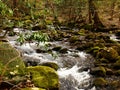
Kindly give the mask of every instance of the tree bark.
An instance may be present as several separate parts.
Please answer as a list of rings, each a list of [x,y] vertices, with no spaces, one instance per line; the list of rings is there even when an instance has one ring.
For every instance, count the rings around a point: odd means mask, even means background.
[[[88,11],[89,15],[89,23],[92,24],[93,24],[93,28],[96,29],[100,29],[98,28],[104,27],[104,26],[99,17],[97,9],[93,1],[94,0],[89,0],[88,4],[89,2],[89,13]]]

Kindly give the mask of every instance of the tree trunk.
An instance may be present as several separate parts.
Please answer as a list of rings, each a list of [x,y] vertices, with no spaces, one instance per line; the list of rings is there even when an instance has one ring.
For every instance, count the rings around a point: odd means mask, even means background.
[[[92,24],[93,24],[93,28],[96,29],[100,29],[98,28],[104,27],[104,26],[101,21],[99,17],[97,9],[93,1],[94,0],[89,0],[89,23]]]
[[[109,19],[113,20],[114,12],[115,4],[117,0],[113,0],[111,6],[111,18]]]
[[[13,3],[14,15],[16,18],[18,15],[18,9],[17,11],[18,0],[13,0]]]

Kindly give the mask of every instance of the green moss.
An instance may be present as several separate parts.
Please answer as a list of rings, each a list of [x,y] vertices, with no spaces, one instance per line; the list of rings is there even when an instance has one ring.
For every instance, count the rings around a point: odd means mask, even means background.
[[[118,56],[117,60],[113,65],[114,68],[116,69],[120,69],[120,56]]]
[[[111,47],[107,48],[108,47],[105,48],[100,50],[98,54],[99,59],[100,58],[104,58],[107,59],[111,62],[116,62],[117,58],[119,55],[117,51]]]
[[[56,70],[58,70],[58,68],[59,68],[57,64],[53,62],[48,62],[41,64],[41,65],[50,67]]]
[[[110,85],[115,88],[118,87],[119,87],[119,81],[116,80],[116,81],[111,82]]]
[[[103,63],[109,63],[109,61],[107,59],[103,58],[102,57],[99,61]]]
[[[53,88],[58,88],[59,84],[58,76],[55,70],[49,67],[45,66],[36,66],[34,67],[30,67],[26,68],[28,69],[28,72],[30,72],[32,76],[32,81],[34,82],[35,86],[42,88],[50,89]]]
[[[90,73],[97,76],[105,76],[106,75],[106,71],[104,67],[103,66],[99,66],[99,67],[92,68]]]
[[[120,70],[118,70],[115,72],[116,73],[114,74],[119,76],[120,74]]]
[[[101,78],[96,78],[94,81],[94,85],[97,86],[103,86],[107,85],[107,82],[104,78],[100,77]]]
[[[78,36],[73,36],[69,39],[70,43],[75,43],[75,42],[80,40]]]
[[[120,44],[119,44],[115,46],[112,46],[112,48],[114,48],[118,53],[120,56]]]
[[[45,90],[47,89],[37,88],[21,88],[21,90]]]
[[[21,57],[20,56],[19,52],[14,48],[7,42],[3,42],[1,43],[0,44],[0,61],[3,66],[2,67],[2,71],[5,71],[5,73],[3,74],[7,75],[11,75],[11,72],[15,74],[20,74],[20,75],[24,74],[24,69],[25,67],[24,62],[23,62]]]
[[[91,48],[87,50],[87,52],[93,54],[95,57],[96,55],[99,51],[101,48],[97,46],[93,47],[91,47]]]

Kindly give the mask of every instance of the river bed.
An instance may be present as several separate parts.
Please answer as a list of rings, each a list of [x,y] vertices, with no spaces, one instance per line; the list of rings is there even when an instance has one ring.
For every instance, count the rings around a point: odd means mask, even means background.
[[[92,81],[92,77],[89,73],[89,69],[93,64],[93,57],[85,52],[76,50],[74,48],[70,48],[69,44],[68,42],[60,41],[50,42],[42,43],[41,42],[39,46],[36,45],[36,42],[28,43],[24,43],[23,45],[19,45],[17,41],[16,43],[17,36],[11,36],[13,37],[8,37],[10,44],[19,50],[21,52],[25,63],[26,61],[27,65],[40,65],[42,63],[48,62],[52,62],[56,63],[59,67],[59,69],[57,71],[59,76],[60,82],[60,90],[96,90],[95,87],[91,86]],[[46,44],[46,43],[50,45],[47,49],[51,49],[55,47],[60,46],[63,48],[67,48],[67,52],[65,53],[60,53],[56,51],[52,51],[52,54],[47,52],[43,52],[39,53],[35,51],[38,49],[46,50],[45,49],[44,44]]]

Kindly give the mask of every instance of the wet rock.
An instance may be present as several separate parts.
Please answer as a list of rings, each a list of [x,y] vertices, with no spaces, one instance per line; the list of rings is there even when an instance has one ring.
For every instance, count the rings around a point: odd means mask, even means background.
[[[46,51],[45,50],[37,49],[36,48],[36,52],[39,53],[46,53]]]
[[[97,76],[105,76],[106,75],[106,71],[104,67],[100,66],[99,67],[91,68],[90,73]]]
[[[84,37],[86,38],[84,39],[95,39],[96,37],[96,35],[92,33],[90,33]]]
[[[52,49],[52,50],[56,51],[60,51],[62,47],[61,46],[57,46]]]
[[[116,62],[117,58],[119,55],[117,51],[111,47],[106,48],[108,47],[106,47],[100,50],[99,51],[97,55],[98,55],[98,58],[104,58],[108,60],[110,61],[108,62]]]
[[[80,41],[79,37],[77,36],[72,36],[69,40],[70,43],[75,43],[76,41]]]
[[[0,90],[10,90],[14,85],[14,84],[4,81],[2,82],[0,82]]]
[[[117,62],[113,64],[113,68],[116,69],[120,69],[120,62]]]
[[[117,89],[117,87],[119,87],[120,83],[118,80],[115,80],[110,83],[111,87],[114,87],[114,90],[119,90],[119,89]],[[116,89],[115,89],[116,88]]]
[[[51,90],[59,90],[59,81],[57,73],[54,69],[46,66],[33,66],[35,67],[31,66],[33,67],[27,67],[28,72],[32,73],[31,74],[31,79],[36,87],[41,88],[43,88]]]
[[[118,53],[120,56],[120,45],[116,45],[111,47],[114,48]]]
[[[63,53],[67,53],[68,49],[66,48],[62,48],[59,52],[65,54]]]
[[[118,30],[115,34],[116,36],[120,36],[120,30]]]
[[[80,44],[82,45],[78,44],[76,50],[83,51],[84,50],[89,51],[90,48],[93,47],[93,42],[83,42],[85,43]]]
[[[93,54],[91,55],[96,56],[99,51],[101,48],[98,46],[93,46],[95,47],[91,47],[91,48],[87,50],[87,52]]]
[[[108,68],[106,68],[106,75],[114,75],[114,71],[112,69]]]
[[[33,31],[42,30],[42,29],[46,29],[46,25],[40,24],[38,25],[37,25],[33,27],[32,28]]]
[[[107,84],[107,82],[104,78],[100,77],[101,78],[96,78],[93,82],[94,85],[97,86],[106,86]]]
[[[25,61],[26,66],[37,66],[38,64],[38,62],[36,61],[32,61],[28,60],[30,61]]]
[[[102,63],[109,63],[109,60],[105,59],[106,58],[101,58],[99,61]]]
[[[59,67],[56,63],[52,62],[45,62],[47,63],[43,63],[39,65],[51,67],[52,68],[56,70],[58,70]]]
[[[120,76],[120,70],[117,70],[115,73],[116,76]]]

